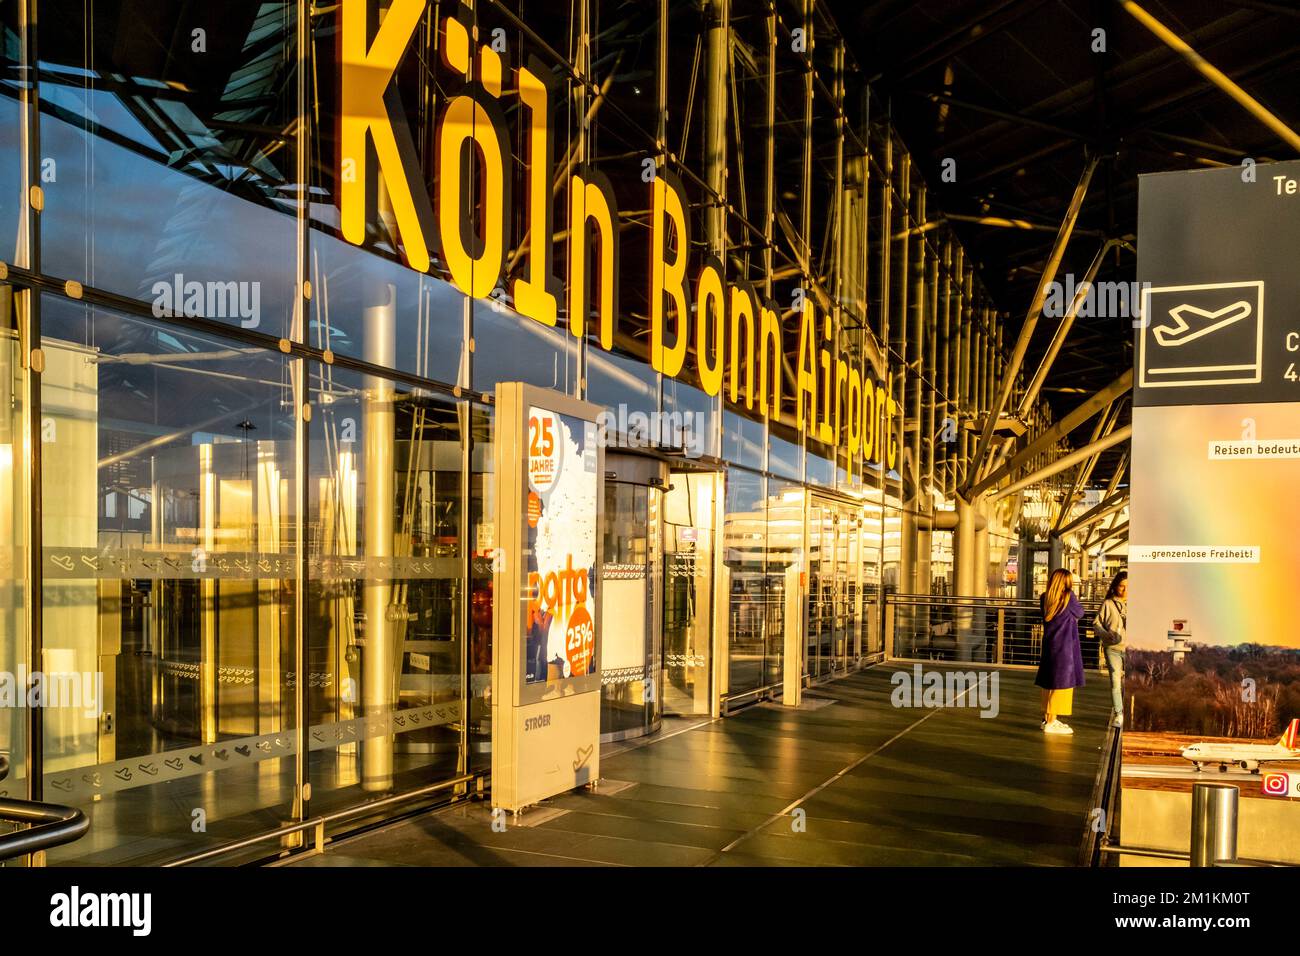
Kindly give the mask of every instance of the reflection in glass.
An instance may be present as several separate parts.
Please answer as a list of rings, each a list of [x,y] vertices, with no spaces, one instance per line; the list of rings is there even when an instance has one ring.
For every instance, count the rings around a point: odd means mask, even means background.
[[[711,639],[713,620],[713,579],[715,498],[721,476],[710,473],[673,473],[670,489],[664,496],[664,601],[663,628],[665,681],[663,707],[666,714],[706,714],[710,712]]]
[[[602,637],[601,660],[601,734],[604,741],[638,736],[657,727],[661,718],[662,648],[659,593],[661,586],[660,554],[661,490],[647,486],[606,480],[605,487],[601,597]]]
[[[19,2],[10,2],[0,5],[0,73],[0,156],[6,157],[6,161],[0,164],[0,261],[27,264],[19,260],[19,225],[24,212],[22,176],[23,170],[22,104],[19,98],[23,74],[20,52],[22,48]],[[0,790],[5,789],[0,781]]]
[[[727,475],[724,527],[724,561],[729,572],[730,604],[728,612],[728,695],[734,696],[757,690],[766,684],[765,666],[766,650],[773,631],[779,633],[781,595],[772,593],[766,574],[767,533],[765,492],[767,480],[762,476],[734,468]]]
[[[43,598],[44,670],[71,675],[82,684],[82,705],[45,711],[45,794],[84,808],[92,818],[91,836],[55,852],[53,858],[96,863],[135,863],[181,855],[274,826],[292,815],[295,790],[295,593],[299,585],[294,533],[298,484],[294,450],[296,394],[287,357],[48,296],[43,299],[42,413],[44,577]]]
[[[803,628],[804,614],[802,604],[787,610],[787,593],[797,589],[806,591],[806,573],[809,567],[807,547],[804,534],[806,491],[799,483],[768,479],[766,579],[773,624],[767,632],[764,666],[765,682],[773,685],[783,680],[785,657],[786,628]],[[790,661],[790,666],[801,667],[800,661]]]
[[[469,770],[490,770],[491,722],[490,695],[493,652],[493,571],[497,545],[493,516],[495,503],[494,460],[494,417],[490,408],[474,405],[471,410],[470,533],[469,547],[471,547],[468,670],[470,708],[468,724]]]
[[[356,801],[356,794],[411,788],[455,773],[461,758],[464,549],[462,525],[463,405],[385,379],[313,365],[310,370],[313,399],[320,412],[313,422],[309,491],[312,577],[309,588],[310,709],[314,732],[330,744],[312,751],[313,810]]]
[[[16,301],[13,287],[0,283],[0,670],[9,675],[28,669],[25,587],[28,577],[23,549],[26,526],[26,498],[22,489],[27,478],[23,448],[25,371],[20,365],[15,311]],[[16,707],[2,707],[0,711],[0,756],[8,758],[8,774],[0,772],[0,795],[18,799],[26,796],[25,763],[27,759],[25,711]]]
[[[41,0],[41,152],[53,176],[43,176],[42,254],[44,270],[153,304],[157,314],[199,315],[277,336],[289,336],[297,284],[294,261],[296,200],[292,139],[283,134],[296,112],[296,83],[293,69],[296,5],[237,0],[214,4],[109,4],[96,7],[91,28],[87,5],[77,0]],[[196,29],[204,32],[205,48],[200,56],[192,49]]]

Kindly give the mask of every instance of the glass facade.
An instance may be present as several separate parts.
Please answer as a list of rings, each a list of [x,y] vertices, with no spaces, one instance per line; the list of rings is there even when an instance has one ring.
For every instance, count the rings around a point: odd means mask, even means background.
[[[479,38],[504,66],[458,77],[444,10],[421,4],[383,102],[402,128],[394,154],[434,199],[432,210],[464,212],[459,242],[482,251],[501,211],[502,264],[482,295],[471,295],[445,247],[418,270],[398,179],[373,137],[366,160],[346,154],[342,75],[357,25],[368,47],[381,19],[415,9],[405,2],[98,4],[0,1],[4,81],[0,89],[0,326],[3,332],[0,426],[0,668],[88,675],[102,682],[94,707],[0,711],[0,747],[12,760],[0,793],[72,803],[92,815],[90,836],[53,854],[50,861],[116,864],[170,860],[391,795],[447,783],[443,798],[488,766],[492,606],[493,392],[500,381],[526,381],[607,407],[610,444],[655,460],[662,483],[605,483],[605,602],[618,589],[626,619],[606,628],[602,731],[621,737],[775,692],[789,667],[813,681],[837,675],[883,654],[883,592],[929,590],[950,576],[952,545],[937,532],[925,559],[902,541],[917,519],[952,501],[1003,360],[1000,320],[944,221],[926,218],[924,184],[820,4],[595,1],[558,7],[529,0],[478,0],[472,14]],[[693,277],[705,261],[773,307],[775,346],[742,381],[776,386],[776,414],[707,378],[719,360],[736,377],[745,356],[689,334],[678,375],[655,370],[649,195],[662,175],[682,184],[685,228],[673,241]],[[615,202],[619,277],[612,330],[566,315],[574,220],[573,174],[602,175]],[[445,182],[443,111],[472,97],[502,130],[504,179],[494,191],[479,160],[461,192]],[[517,67],[546,73],[555,179],[536,197],[527,188],[536,150]],[[801,303],[814,303],[827,362],[822,429],[802,423]],[[529,314],[518,291],[536,262],[549,269],[562,306],[553,325]],[[871,374],[871,408],[892,407],[869,448],[844,356]],[[362,175],[369,211],[359,235],[346,222],[343,195]],[[1018,517],[1007,505],[989,516],[1004,562]],[[786,659],[790,628],[803,634],[802,660]],[[862,440],[838,441],[841,415]],[[286,836],[253,854],[296,844]]]

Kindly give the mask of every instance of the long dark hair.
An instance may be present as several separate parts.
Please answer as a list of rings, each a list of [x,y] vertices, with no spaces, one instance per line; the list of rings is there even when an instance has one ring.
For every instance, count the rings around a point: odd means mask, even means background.
[[[1107,599],[1117,596],[1118,590],[1121,583],[1125,582],[1128,576],[1127,570],[1121,570],[1116,573],[1111,582],[1105,597]]]

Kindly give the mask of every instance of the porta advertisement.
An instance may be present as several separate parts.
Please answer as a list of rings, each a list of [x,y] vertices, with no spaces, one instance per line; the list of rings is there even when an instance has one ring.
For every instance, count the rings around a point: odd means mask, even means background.
[[[596,516],[599,481],[596,423],[532,404],[527,413],[527,466],[528,486],[524,531],[528,570],[527,636],[525,682],[547,684],[595,673]]]
[[[502,530],[494,563],[492,712],[493,716],[493,806],[515,811],[545,798],[597,780],[599,773],[600,636],[599,632],[603,451],[598,439],[598,408],[563,395],[513,382],[498,385],[495,436],[495,526]]]

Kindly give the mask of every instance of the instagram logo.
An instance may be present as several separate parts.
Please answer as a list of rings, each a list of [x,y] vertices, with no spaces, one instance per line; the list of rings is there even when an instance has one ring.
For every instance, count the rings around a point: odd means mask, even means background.
[[[1290,781],[1288,773],[1270,772],[1263,775],[1261,786],[1262,792],[1267,795],[1286,796],[1290,793]]]

